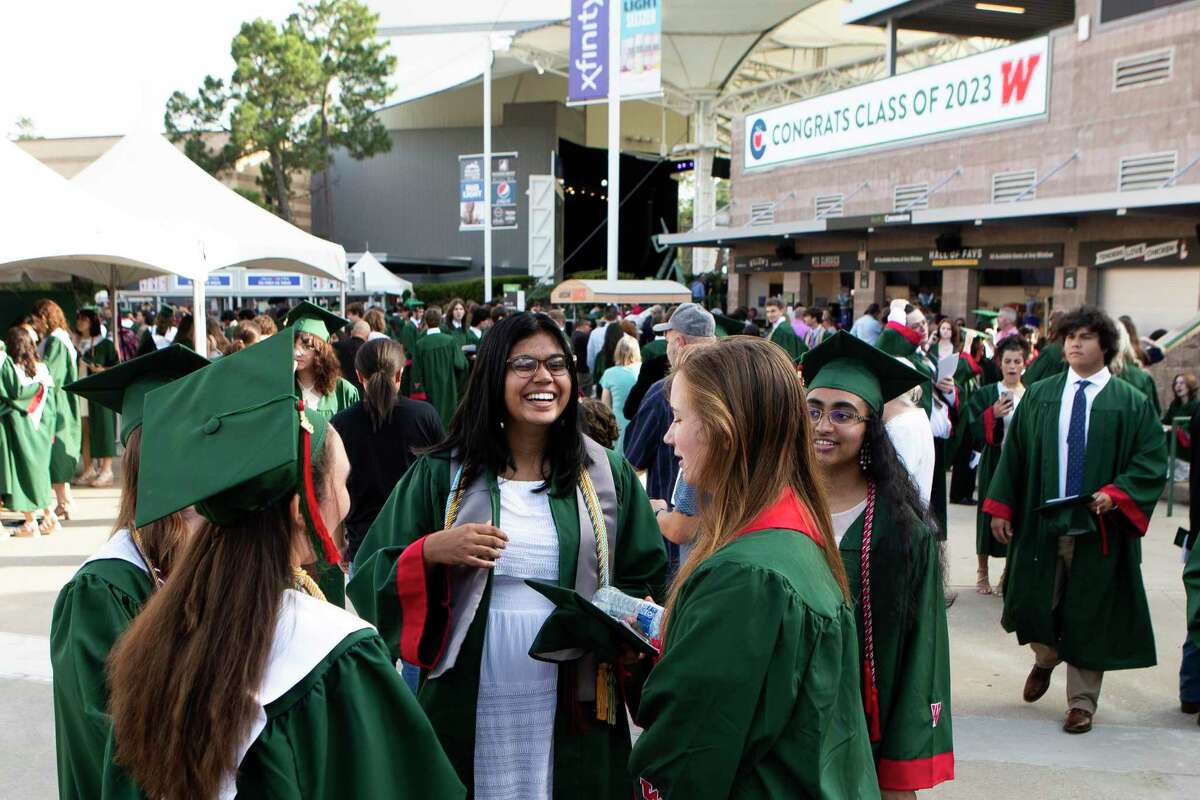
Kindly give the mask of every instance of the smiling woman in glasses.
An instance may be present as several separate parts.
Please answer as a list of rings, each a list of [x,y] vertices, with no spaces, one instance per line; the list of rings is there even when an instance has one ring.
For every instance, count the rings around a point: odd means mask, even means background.
[[[392,493],[357,553],[349,594],[357,611],[376,625],[396,656],[421,667],[420,699],[460,777],[474,798],[626,798],[630,734],[623,702],[626,690],[640,685],[640,664],[623,665],[619,649],[587,637],[589,620],[571,617],[525,583],[531,578],[573,590],[587,598],[608,584],[632,595],[662,597],[667,568],[666,555],[649,502],[629,463],[580,434],[577,379],[570,343],[549,316],[522,312],[497,323],[482,341],[466,392],[452,419],[446,441],[416,461]]]
[[[912,799],[917,791],[954,778],[947,628],[939,553],[931,518],[890,441],[881,416],[884,403],[926,380],[920,373],[843,331],[808,353],[803,363],[815,454],[830,507],[833,529],[856,608],[863,673],[863,706],[874,753],[881,794],[887,800]]]

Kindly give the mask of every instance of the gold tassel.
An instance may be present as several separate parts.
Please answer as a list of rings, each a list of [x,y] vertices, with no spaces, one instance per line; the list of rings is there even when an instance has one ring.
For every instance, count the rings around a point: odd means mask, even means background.
[[[609,686],[609,681],[608,679],[609,669],[607,664],[602,663],[597,666],[596,679],[596,699],[595,703],[596,711],[596,719],[608,722],[609,706],[608,692]]]

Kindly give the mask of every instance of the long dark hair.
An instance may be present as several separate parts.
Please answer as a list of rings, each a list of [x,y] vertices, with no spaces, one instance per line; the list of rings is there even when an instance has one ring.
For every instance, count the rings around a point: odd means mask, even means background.
[[[564,333],[547,314],[523,312],[508,317],[495,324],[479,346],[475,366],[463,397],[451,420],[447,437],[434,451],[447,457],[454,451],[462,460],[464,485],[468,484],[486,470],[498,475],[515,468],[503,424],[506,417],[505,386],[508,370],[507,360],[515,344],[541,332],[552,337],[568,360],[572,351]],[[567,406],[550,428],[548,440],[554,444],[546,448],[543,459],[548,477],[542,489],[549,489],[554,496],[566,496],[573,492],[581,468],[590,465],[580,433],[577,375],[568,368],[570,384]]]
[[[188,541],[174,566],[169,580],[154,594],[112,650],[108,663],[111,692],[109,708],[114,726],[116,759],[149,798],[216,797],[223,776],[237,769],[237,746],[248,733],[257,712],[256,697],[268,659],[283,594],[292,582],[291,552],[296,534],[291,520],[289,496],[269,508],[245,514],[234,525],[220,526],[207,521]],[[318,499],[328,490],[331,430],[313,467]]]
[[[180,344],[190,349],[194,348],[194,319],[191,314],[185,313],[182,316],[174,337],[173,342]]]
[[[918,489],[896,451],[888,434],[881,414],[872,414],[867,419],[862,447],[869,448],[869,462],[864,472],[865,477],[876,485],[877,503],[882,503],[888,510],[898,537],[880,537],[877,542],[890,556],[889,561],[903,567],[907,585],[914,586],[917,580],[915,554],[929,545],[926,537],[935,537],[940,526],[923,503]],[[934,547],[934,558],[938,559],[938,575],[944,581],[944,565],[941,561],[940,548]],[[916,596],[907,598],[911,608],[915,608]]]
[[[395,385],[395,377],[404,367],[405,353],[402,345],[386,338],[380,338],[366,342],[360,347],[355,358],[355,368],[364,380],[363,404],[371,421],[372,430],[377,431],[387,423],[394,409],[398,391]]]
[[[606,326],[603,341],[603,346],[602,351],[604,359],[602,363],[606,368],[614,366],[614,360],[615,350],[617,345],[625,334],[625,330],[619,322],[613,321]]]
[[[24,327],[16,326],[8,330],[5,337],[5,343],[8,356],[23,369],[28,378],[35,378],[37,373],[37,366],[36,347],[28,331]]]

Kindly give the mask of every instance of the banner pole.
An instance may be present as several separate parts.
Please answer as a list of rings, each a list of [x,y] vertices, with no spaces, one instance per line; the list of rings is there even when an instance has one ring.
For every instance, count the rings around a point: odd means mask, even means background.
[[[620,186],[620,72],[621,0],[609,0],[608,15],[608,68],[608,95],[607,236],[607,279],[617,280],[619,272],[619,238]]]
[[[492,104],[491,96],[492,90],[492,66],[493,54],[490,34],[485,37],[486,48],[483,83],[483,147],[484,233],[484,302],[490,304],[493,298],[492,281],[493,262],[492,243]]]

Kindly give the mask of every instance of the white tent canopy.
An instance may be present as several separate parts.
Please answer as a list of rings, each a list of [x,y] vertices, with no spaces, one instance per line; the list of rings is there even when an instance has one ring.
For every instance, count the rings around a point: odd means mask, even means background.
[[[191,277],[204,274],[199,248],[171,237],[159,227],[135,219],[103,203],[35,159],[13,143],[0,138],[0,176],[4,177],[5,191],[0,194],[0,275],[21,280],[60,281],[74,275],[105,285],[126,284],[143,278],[168,273]]]
[[[550,301],[554,304],[585,304],[682,303],[691,301],[691,293],[688,287],[678,282],[665,280],[602,280],[568,279],[553,288]]]
[[[385,294],[402,295],[413,288],[412,283],[392,273],[368,251],[350,268],[348,282],[348,292],[355,294],[366,294],[370,295]]]
[[[270,270],[284,270],[344,281],[346,266],[345,250],[339,245],[312,236],[244,198],[209,175],[158,134],[144,129],[127,135],[72,180],[96,197],[139,219],[167,226],[200,246],[206,272],[234,265]]]

